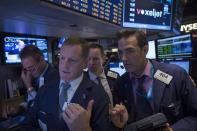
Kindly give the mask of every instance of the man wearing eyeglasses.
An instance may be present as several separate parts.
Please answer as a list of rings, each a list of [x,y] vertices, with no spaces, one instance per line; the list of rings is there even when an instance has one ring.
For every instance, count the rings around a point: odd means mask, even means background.
[[[101,88],[92,81],[83,73],[83,69],[86,68],[88,59],[89,48],[86,41],[83,39],[74,37],[70,37],[63,45],[60,50],[59,71],[60,79],[55,79],[49,83],[44,85],[38,92],[33,105],[30,109],[26,116],[23,124],[25,129],[25,131],[29,130],[33,130],[52,131],[115,131],[109,119],[109,99],[106,93],[103,88]]]
[[[39,49],[39,48],[33,45],[31,45],[24,47],[21,51],[19,56],[20,56],[23,69],[21,75],[21,77],[27,90],[28,96],[27,98],[28,106],[31,106],[31,104],[33,101],[36,95],[38,90],[40,87],[48,82],[49,82],[55,78],[58,78],[58,71],[47,63],[44,59],[44,57],[42,53]]]

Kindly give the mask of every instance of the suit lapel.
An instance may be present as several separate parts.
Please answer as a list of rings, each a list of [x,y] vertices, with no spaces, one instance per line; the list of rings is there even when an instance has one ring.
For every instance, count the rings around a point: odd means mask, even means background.
[[[163,96],[164,91],[166,87],[166,84],[157,79],[153,78],[153,97],[154,109],[154,113],[158,112],[160,111],[160,107]],[[152,65],[153,63],[154,70],[154,74],[155,74],[157,70],[162,70],[162,67],[160,67],[158,62],[151,60]]]
[[[166,86],[166,84],[156,79],[154,79],[153,84],[154,85],[153,88],[153,96],[154,108],[154,112],[159,112],[160,108],[160,104],[163,97],[164,90]]]
[[[123,103],[127,108],[130,115],[128,121],[128,123],[134,122],[135,120],[135,100],[133,92],[132,81],[130,79],[129,73],[126,73],[123,80],[124,80],[122,83],[122,87],[120,88],[123,88],[122,92],[123,90],[122,94],[125,94],[120,97],[122,97],[122,101]]]
[[[90,81],[87,77],[87,75],[86,77],[84,74],[83,79],[78,88],[74,94],[73,99],[72,97],[71,103],[77,103],[81,105],[81,106],[86,108],[87,106],[88,101],[90,100],[89,91],[91,90],[91,86],[90,85],[92,84],[89,84],[89,80]]]
[[[59,107],[60,109],[59,104],[59,80],[56,82],[55,83],[53,86],[53,88],[52,86],[50,92],[49,96],[52,96],[47,98],[51,98],[47,101],[50,101],[51,105],[49,106],[53,107],[53,106],[57,108],[52,108],[54,113],[56,113],[57,117],[59,113]]]

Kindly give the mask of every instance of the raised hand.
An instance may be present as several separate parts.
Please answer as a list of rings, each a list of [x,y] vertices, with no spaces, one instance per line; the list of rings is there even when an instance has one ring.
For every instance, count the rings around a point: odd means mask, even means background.
[[[93,105],[94,101],[92,99],[88,104],[87,109],[85,109],[78,104],[73,103],[69,105],[68,106],[65,111],[64,113],[63,111],[63,118],[67,125],[70,130],[71,131],[92,131],[91,127],[90,126],[90,121]]]
[[[111,105],[110,109],[111,107],[110,111],[111,119],[114,125],[119,128],[123,128],[127,122],[128,120],[128,113],[126,107],[122,104],[116,104],[115,107],[112,107]]]
[[[21,75],[21,79],[22,79],[24,83],[26,88],[29,89],[27,88],[32,88],[32,77],[30,72],[23,69]]]
[[[165,126],[161,129],[159,130],[162,131],[173,131],[172,127],[171,129],[170,126],[167,122],[166,126]]]

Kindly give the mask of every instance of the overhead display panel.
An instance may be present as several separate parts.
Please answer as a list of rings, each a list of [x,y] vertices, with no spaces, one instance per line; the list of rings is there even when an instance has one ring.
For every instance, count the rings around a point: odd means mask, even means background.
[[[123,27],[141,28],[152,29],[165,30],[169,30],[171,29],[173,6],[173,0],[124,0],[123,9]]]
[[[161,60],[169,60],[173,59],[177,60],[187,59],[192,57],[192,52],[193,52],[191,35],[189,34],[183,34],[185,35],[173,36],[175,37],[162,38],[157,40],[157,45],[158,59]]]
[[[85,14],[89,16],[90,16],[106,21],[114,24],[121,25],[122,21],[122,12],[123,0],[43,0],[57,5],[69,9]]]

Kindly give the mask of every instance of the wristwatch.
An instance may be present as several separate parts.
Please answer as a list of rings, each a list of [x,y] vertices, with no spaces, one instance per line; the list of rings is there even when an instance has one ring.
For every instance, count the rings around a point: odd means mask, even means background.
[[[27,92],[30,92],[34,90],[34,88],[33,87],[29,87],[27,90]]]

